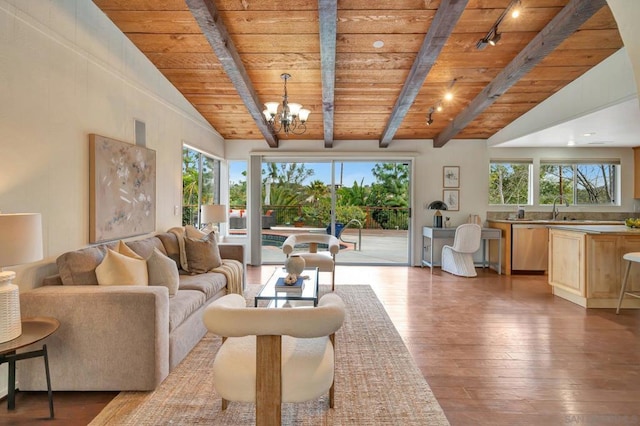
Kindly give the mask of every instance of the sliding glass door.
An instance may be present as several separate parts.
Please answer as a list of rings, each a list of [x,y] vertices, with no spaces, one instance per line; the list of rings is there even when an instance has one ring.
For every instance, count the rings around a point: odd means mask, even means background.
[[[204,204],[219,204],[220,196],[220,161],[206,154],[184,145],[182,155],[183,159],[182,166],[183,199],[182,206],[182,225],[193,225],[197,227],[201,225],[199,216],[200,206]]]
[[[308,232],[331,233],[340,239],[341,251],[336,260],[340,264],[375,264],[404,265],[409,264],[410,190],[410,164],[406,162],[384,161],[346,161],[328,160],[321,162],[266,161],[262,163],[262,205],[261,238],[263,263],[281,263],[285,260],[280,248],[285,238],[292,233]]]

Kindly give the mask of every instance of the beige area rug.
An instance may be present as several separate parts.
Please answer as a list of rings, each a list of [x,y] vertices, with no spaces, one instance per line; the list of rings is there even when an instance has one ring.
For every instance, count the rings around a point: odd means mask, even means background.
[[[371,287],[365,285],[337,286],[337,292],[347,304],[347,315],[344,325],[337,335],[335,409],[328,408],[328,395],[311,402],[296,404],[282,404],[282,425],[449,425],[441,408],[405,346],[401,338]],[[154,392],[121,392],[89,425],[250,425],[255,423],[254,404],[231,402],[225,412],[220,410],[221,401],[213,386],[210,372],[214,356],[220,344],[219,337],[208,334]],[[247,292],[248,298],[255,294],[255,288]]]

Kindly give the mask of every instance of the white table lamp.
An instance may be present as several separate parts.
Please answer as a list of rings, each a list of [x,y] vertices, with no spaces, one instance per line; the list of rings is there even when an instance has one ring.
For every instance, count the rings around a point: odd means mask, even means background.
[[[211,205],[201,205],[201,225],[204,225],[203,231],[208,232],[215,231],[218,236],[218,223],[226,222],[227,218],[227,209],[226,205],[217,205],[213,204]]]
[[[41,213],[19,213],[17,214],[0,214],[0,268],[7,266],[23,264],[37,261],[43,258]],[[19,287],[11,282],[15,277],[15,272],[1,270],[0,275],[0,344],[16,338],[22,335],[20,310]]]

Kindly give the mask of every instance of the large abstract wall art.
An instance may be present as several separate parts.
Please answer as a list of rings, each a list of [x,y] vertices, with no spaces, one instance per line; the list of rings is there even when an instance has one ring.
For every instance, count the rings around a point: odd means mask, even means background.
[[[155,231],[156,189],[156,152],[149,149],[90,133],[90,243],[98,243],[148,233]]]

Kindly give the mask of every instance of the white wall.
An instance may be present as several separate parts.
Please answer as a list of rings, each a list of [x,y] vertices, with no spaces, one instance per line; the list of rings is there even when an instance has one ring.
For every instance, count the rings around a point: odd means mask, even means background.
[[[217,155],[224,157],[224,141],[184,98],[151,64],[91,1],[0,0],[0,81],[2,97],[0,104],[0,156],[3,160],[0,183],[0,209],[4,212],[42,212],[45,257],[54,257],[65,251],[87,245],[89,229],[88,134],[95,133],[132,143],[134,139],[134,118],[146,122],[147,147],[157,151],[157,230],[165,230],[180,223],[180,214],[174,216],[174,206],[181,206],[181,146],[183,141]]]
[[[640,89],[640,28],[638,25],[638,20],[640,17],[640,3],[636,0],[606,0],[609,6],[615,19],[626,50],[634,70],[636,85]]]
[[[627,50],[623,47],[600,63],[511,123],[488,139],[489,146],[497,147],[502,144],[569,121],[620,103],[629,100],[637,99],[638,95],[633,69]]]
[[[45,261],[28,267],[14,268],[21,291],[30,288],[44,276],[56,272],[51,263],[60,253],[87,245],[89,233],[88,133],[96,133],[127,142],[134,141],[134,118],[146,122],[147,147],[157,151],[157,230],[165,230],[182,222],[180,214],[174,216],[174,206],[181,206],[181,146],[183,140],[219,156],[224,157],[224,141],[168,81],[150,63],[91,1],[85,0],[0,0],[0,159],[0,210],[5,213],[20,212],[42,212]],[[0,395],[6,394],[6,368],[0,371]]]

